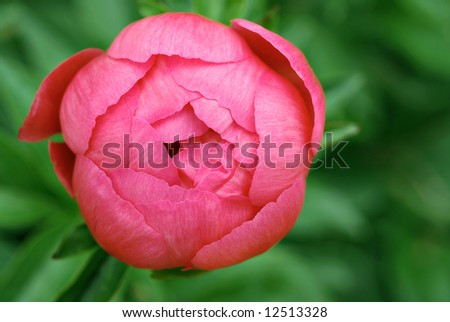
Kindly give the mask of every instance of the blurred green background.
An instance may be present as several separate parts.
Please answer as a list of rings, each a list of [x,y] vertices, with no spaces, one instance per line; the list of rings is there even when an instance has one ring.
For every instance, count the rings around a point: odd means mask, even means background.
[[[0,301],[99,300],[156,301],[450,301],[450,0],[356,0],[212,1],[46,0],[12,1],[0,0]],[[260,23],[285,37],[302,49],[323,85],[327,95],[327,129],[335,132],[335,139],[350,139],[342,154],[351,169],[320,169],[311,171],[304,209],[295,227],[283,241],[266,253],[239,265],[190,278],[161,280],[150,278],[150,272],[127,267],[95,249],[71,256],[65,253],[77,252],[73,245],[90,245],[89,237],[82,228],[73,232],[82,221],[75,203],[65,192],[54,175],[46,149],[47,143],[29,144],[17,141],[17,133],[41,81],[57,64],[83,48],[94,47],[105,49],[124,26],[140,17],[171,10],[194,11],[226,23],[233,17],[242,17]],[[60,259],[51,259],[62,239],[66,240]]]

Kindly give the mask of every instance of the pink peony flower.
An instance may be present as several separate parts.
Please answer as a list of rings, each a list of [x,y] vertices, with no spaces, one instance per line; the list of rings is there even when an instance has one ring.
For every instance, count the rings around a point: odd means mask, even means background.
[[[242,19],[233,20],[231,28],[197,15],[185,13],[169,13],[139,20],[125,28],[116,38],[106,53],[98,49],[86,49],[69,58],[48,75],[39,88],[29,114],[20,130],[19,139],[27,141],[39,141],[61,132],[66,143],[49,142],[49,151],[57,176],[67,190],[75,199],[93,236],[106,251],[124,262],[137,267],[156,269],[179,267],[211,270],[235,264],[262,253],[282,239],[294,224],[302,206],[309,167],[304,161],[314,156],[315,149],[305,148],[321,142],[324,124],[324,97],[322,89],[302,53],[288,41],[256,24]]]

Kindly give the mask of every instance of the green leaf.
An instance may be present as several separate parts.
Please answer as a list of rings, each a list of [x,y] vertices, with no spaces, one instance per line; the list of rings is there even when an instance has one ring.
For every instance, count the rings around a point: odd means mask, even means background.
[[[308,180],[307,191],[303,208],[300,216],[288,237],[294,240],[307,239],[319,239],[329,236],[334,236],[338,235],[355,239],[359,239],[368,231],[369,227],[363,212],[355,205],[342,188],[338,189],[319,180],[317,177],[312,176]]]
[[[323,286],[322,282],[311,268],[307,258],[303,258],[299,250],[291,251],[282,246],[276,246],[268,252],[237,265],[223,269],[211,271],[207,274],[202,274],[194,278],[190,278],[155,281],[157,285],[149,284],[152,288],[158,289],[158,285],[165,288],[165,301],[290,301],[323,301],[328,299]],[[137,290],[132,292],[139,297],[132,300],[144,301],[153,300],[153,298],[142,298]],[[145,287],[136,283],[132,287]]]
[[[0,103],[0,107],[3,115],[0,116],[0,127],[4,122],[4,127],[8,129],[9,132],[16,134],[27,114],[37,88],[32,80],[29,76],[29,70],[27,70],[26,66],[17,61],[0,56],[0,79],[0,92],[2,99]]]
[[[192,0],[193,7],[193,11],[199,14],[210,18],[214,20],[224,21],[224,16],[226,11],[232,11],[242,12],[245,7],[246,1],[232,1],[218,0],[214,1],[196,0]]]
[[[352,137],[358,134],[360,130],[359,126],[352,122],[344,121],[334,121],[332,122],[327,122],[325,129],[326,134],[323,138],[323,145],[327,147],[331,146],[334,144]]]
[[[59,134],[56,134],[50,137],[49,140],[56,143],[64,143],[65,141],[63,136],[62,133],[57,133]]]
[[[420,221],[416,223],[415,229],[411,227],[410,213],[398,215],[397,208],[388,215],[396,215],[396,225],[386,222],[383,226],[385,236],[380,242],[382,246],[382,252],[385,256],[383,276],[395,297],[399,301],[448,301],[450,297],[450,290],[448,286],[450,282],[450,255],[448,251],[449,240],[447,231],[430,231],[430,226],[425,225]]]
[[[119,287],[121,280],[125,273],[127,268],[127,265],[110,256],[100,248],[93,255],[75,282],[58,297],[57,301],[69,302],[74,301],[108,301],[112,297]]]
[[[203,270],[184,270],[181,268],[173,268],[175,269],[157,270],[153,271],[151,275],[152,278],[162,280],[168,280],[180,278],[188,278],[197,276],[203,274],[207,273],[209,271]]]
[[[54,207],[50,201],[45,196],[37,195],[23,191],[2,187],[0,185],[0,229],[22,229],[38,223],[46,218],[50,218],[54,215],[59,212],[59,209]]]
[[[450,52],[450,41],[448,35],[448,29],[441,25],[435,26],[420,22],[416,18],[395,14],[392,15],[383,20],[383,29],[386,33],[386,36],[392,47],[400,53],[405,59],[409,60],[412,66],[421,71],[428,71],[446,77],[450,76],[450,61],[445,53]],[[446,22],[450,16],[448,15]]]
[[[73,3],[73,9],[75,17],[78,18],[81,30],[95,42],[90,46],[107,48],[122,29],[127,25],[133,22],[136,18],[135,10],[133,1],[125,0],[78,0]]]
[[[85,224],[83,224],[78,226],[66,236],[64,238],[53,255],[53,258],[58,259],[73,256],[90,250],[98,245],[92,236],[89,230]]]
[[[364,77],[360,74],[355,74],[342,81],[337,85],[331,88],[326,91],[327,116],[327,120],[341,118],[345,117],[345,110],[356,96],[363,90],[365,83]]]
[[[145,17],[168,12],[172,10],[171,9],[165,0],[139,0],[137,1],[139,12],[140,14]]]
[[[217,0],[213,1],[201,0],[192,0],[192,11],[199,14],[228,25],[233,18],[245,18],[251,20],[262,20],[261,23],[267,22],[273,18],[273,11],[266,12],[267,6],[265,0],[256,1],[254,0]]]
[[[0,175],[3,186],[8,186],[21,191],[36,191],[36,195],[46,195],[57,198],[51,200],[48,204],[51,209],[58,205],[64,207],[66,214],[68,209],[74,210],[76,205],[64,189],[54,173],[53,166],[49,159],[46,142],[40,142],[35,144],[31,144],[19,141],[14,137],[0,130],[0,147],[1,151],[0,166]]]
[[[228,25],[233,18],[244,18],[249,20],[258,21],[262,23],[268,22],[273,20],[275,12],[271,11],[267,12],[267,0],[216,0],[212,1],[204,0],[192,0],[188,1],[184,0],[138,0],[138,5],[139,11],[142,16],[149,16],[169,12],[193,12]]]
[[[68,220],[61,220],[57,223],[55,223],[27,239],[16,251],[14,255],[4,267],[0,275],[0,301],[12,301],[16,300],[23,290],[33,278],[43,264],[51,258],[51,255],[60,239],[64,234],[69,226]]]
[[[2,4],[0,7],[0,42],[11,37],[16,34],[18,25],[20,23],[20,19],[19,8],[13,3],[11,4]]]
[[[88,252],[79,256],[66,258],[57,260],[47,257],[41,266],[36,268],[32,276],[23,288],[15,301],[54,301],[56,297],[70,285],[77,278],[89,259],[89,255],[93,254]]]
[[[8,261],[13,255],[15,251],[15,244],[6,237],[2,235],[1,231],[0,234],[0,273],[4,268],[8,262]]]
[[[46,21],[42,19],[33,11],[24,7],[20,28],[21,38],[28,57],[39,70],[42,79],[59,64],[72,55],[73,55],[77,48],[60,33],[58,29],[53,27]]]

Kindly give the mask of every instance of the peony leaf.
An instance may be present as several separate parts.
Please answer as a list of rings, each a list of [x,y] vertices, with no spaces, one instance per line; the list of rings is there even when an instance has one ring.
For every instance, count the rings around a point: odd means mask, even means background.
[[[337,189],[323,182],[319,179],[312,177],[308,179],[308,192],[306,196],[302,212],[294,227],[288,235],[288,239],[297,241],[302,240],[320,239],[329,236],[341,236],[350,240],[357,240],[361,238],[368,232],[370,225],[365,217],[365,213],[347,198],[348,193],[343,186]]]
[[[0,79],[0,94],[2,98],[1,104],[2,112],[0,116],[0,125],[4,124],[4,129],[15,134],[18,130],[28,112],[28,109],[33,99],[35,91],[35,86],[32,79],[29,76],[29,72],[24,64],[11,59],[0,56],[0,75],[3,75]]]
[[[4,229],[11,230],[27,228],[38,223],[44,219],[45,217],[50,218],[58,212],[57,208],[53,207],[48,198],[35,194],[29,193],[15,189],[0,186],[0,229]]]
[[[79,256],[70,257],[58,260],[55,260],[48,255],[45,260],[39,268],[33,270],[33,275],[20,292],[15,300],[19,302],[51,301],[70,285],[75,278],[79,275],[92,253],[88,252]]]
[[[190,11],[190,1],[170,0],[138,0],[138,8],[141,15],[145,17],[168,12],[173,11]]]
[[[84,34],[94,41],[93,46],[94,47],[106,48],[121,30],[125,26],[133,22],[136,18],[135,8],[133,1],[125,0],[97,0],[93,1],[89,0],[78,0],[73,2],[73,6],[74,16],[78,19],[79,27]]]
[[[60,143],[64,143],[65,141],[63,136],[60,132],[59,134],[56,134],[50,137],[49,139],[51,142]]]
[[[54,173],[52,164],[48,159],[47,142],[41,142],[31,145],[16,141],[16,137],[4,132],[0,130],[0,146],[2,150],[2,154],[0,160],[0,176],[3,186],[16,190],[21,191],[20,195],[22,200],[29,196],[22,191],[36,191],[35,195],[41,197],[48,193],[51,195],[56,193],[58,197],[57,201],[44,199],[47,203],[46,209],[54,211],[58,206],[62,206],[57,211],[67,213],[68,208],[75,210],[75,204],[62,187]]]
[[[361,131],[358,125],[352,122],[344,121],[336,121],[334,122],[329,122],[326,124],[325,135],[322,144],[326,147],[332,146],[334,144],[352,137],[356,135]]]
[[[0,271],[3,271],[4,267],[6,266],[8,261],[14,254],[16,250],[16,246],[9,236],[0,231]]]
[[[199,14],[221,22],[225,24],[229,24],[231,19],[238,18],[243,18],[255,21],[260,20],[267,19],[271,12],[267,12],[267,5],[265,0],[253,1],[255,0],[218,0],[214,1],[196,0],[192,0],[192,11]]]
[[[412,67],[424,72],[430,72],[442,77],[448,77],[450,74],[450,61],[447,54],[450,49],[450,40],[448,36],[448,22],[450,18],[450,6],[448,1],[442,1],[438,0],[430,1],[423,1],[416,0],[412,1],[399,1],[402,7],[404,14],[400,15],[395,11],[383,17],[381,31],[385,37],[385,42],[401,55],[404,60],[409,61]]]
[[[96,242],[93,238],[86,225],[83,224],[78,226],[66,236],[62,240],[57,249],[53,255],[53,258],[58,259],[76,255],[92,249],[97,246]]]
[[[106,301],[110,300],[117,290],[128,266],[112,257],[101,249],[98,249],[92,256],[87,264],[74,283],[57,298],[57,301],[67,302],[68,301]]]
[[[203,270],[182,270],[182,268],[173,268],[175,269],[158,270],[152,271],[151,277],[155,279],[162,280],[170,280],[180,278],[186,278],[195,277],[206,273],[209,271]]]
[[[131,299],[136,301],[149,300],[142,297],[142,293],[164,287],[165,292],[161,295],[152,293],[151,300],[176,301],[245,301],[249,299],[253,301],[323,301],[330,300],[326,289],[326,285],[320,278],[310,260],[302,254],[301,249],[293,249],[279,245],[268,252],[237,265],[224,269],[211,271],[207,274],[200,275],[195,278],[184,278],[168,280],[154,280],[148,286],[135,282],[133,286],[136,298]],[[143,274],[134,269],[136,275]],[[147,287],[151,289],[145,291]]]
[[[355,74],[342,81],[337,85],[333,87],[326,91],[327,109],[327,120],[340,118],[345,117],[344,113],[346,108],[352,101],[364,88],[366,82],[364,76],[360,74]]]
[[[71,43],[64,37],[58,34],[57,29],[52,26],[49,22],[42,19],[33,10],[22,7],[20,28],[21,38],[29,60],[37,67],[43,76],[53,69],[61,62],[74,53],[75,49]]]
[[[18,27],[20,20],[19,8],[14,2],[9,4],[2,4],[0,7],[0,41],[7,39],[16,35]]]
[[[58,241],[65,232],[69,225],[68,221],[61,218],[60,222],[53,224],[45,229],[33,235],[29,238],[17,249],[15,253],[3,267],[0,277],[0,301],[11,301],[16,300],[23,290],[27,287],[29,282],[34,278],[34,276],[50,258],[52,251],[56,246]]]

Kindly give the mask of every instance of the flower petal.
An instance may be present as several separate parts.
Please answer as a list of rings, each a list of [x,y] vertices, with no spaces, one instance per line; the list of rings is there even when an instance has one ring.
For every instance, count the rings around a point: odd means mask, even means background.
[[[186,266],[197,251],[204,245],[219,239],[230,232],[233,228],[252,218],[256,212],[246,197],[219,198],[214,193],[199,191],[195,189],[185,189],[176,185],[170,186],[164,181],[142,172],[138,172],[128,169],[114,169],[107,172],[114,188],[118,195],[132,204],[143,214],[148,225],[163,235],[173,262],[171,267],[176,266]]]
[[[177,112],[169,117],[158,121],[152,124],[152,125],[158,133],[162,141],[166,142],[171,143],[176,141],[185,140],[192,137],[200,136],[204,134],[208,131],[208,127],[198,118],[194,112],[192,107],[188,103],[181,111]]]
[[[73,173],[76,156],[69,148],[65,143],[58,143],[49,141],[49,150],[50,158],[54,166],[54,170],[58,178],[69,194],[73,197],[73,189],[72,185]]]
[[[115,58],[126,58],[138,62],[145,62],[153,55],[161,54],[170,56],[175,55],[187,58],[193,58],[211,62],[226,62],[242,60],[252,54],[245,42],[231,28],[201,16],[189,13],[167,13],[160,15],[145,18],[126,27],[116,38],[108,50],[108,55]]]
[[[159,269],[171,267],[172,262],[169,257],[163,237],[157,232],[146,224],[144,217],[133,205],[119,196],[114,190],[109,179],[97,166],[84,156],[78,156],[75,166],[73,185],[76,199],[87,224],[94,237],[101,247],[113,256],[131,265],[142,268]]]
[[[38,141],[46,138],[61,131],[60,126],[59,112],[62,99],[67,87],[77,72],[85,66],[89,62],[104,52],[98,49],[86,49],[79,52],[57,66],[44,80],[40,86],[32,104],[30,112],[24,122],[19,132],[19,139],[26,141]]]
[[[193,268],[212,270],[236,264],[266,251],[279,241],[287,234],[294,224],[300,212],[303,203],[305,184],[305,178],[299,178],[289,189],[285,190],[275,202],[267,204],[252,220],[244,223],[219,240],[203,247],[195,256],[191,262]]]
[[[239,143],[241,147],[243,144],[251,142],[258,143],[260,138],[255,134],[244,129],[238,125],[235,122],[231,115],[230,110],[219,106],[216,100],[208,100],[204,98],[200,98],[191,102],[191,105],[194,109],[195,114],[210,128],[219,133],[221,137],[231,143]]]
[[[183,88],[176,83],[169,73],[165,57],[157,57],[154,65],[151,70],[139,84],[139,97],[136,108],[135,115],[145,119],[151,124],[162,119],[166,118],[183,109],[183,107],[191,101],[202,96],[198,93],[189,91]]]
[[[253,205],[262,206],[276,199],[280,193],[289,187],[302,173],[306,174],[308,169],[303,159],[305,157],[302,153],[305,145],[309,140],[312,126],[305,102],[299,93],[292,84],[272,70],[267,70],[260,80],[255,97],[255,114],[257,133],[259,134],[261,143],[258,151],[259,163],[255,171],[249,195]]]
[[[216,191],[216,194],[222,197],[226,197],[235,195],[248,196],[249,190],[251,185],[253,174],[249,171],[241,167],[237,167],[234,172],[233,176]]]
[[[250,158],[250,153],[256,156],[256,152],[255,148],[259,145],[259,136],[244,129],[235,122],[231,115],[230,110],[219,106],[217,101],[201,98],[191,102],[191,105],[194,109],[195,114],[207,125],[216,132],[225,140],[233,144],[235,148],[232,151],[232,155],[234,159],[241,163],[250,164],[254,160]]]
[[[255,131],[253,101],[256,84],[261,74],[267,67],[255,57],[250,58],[246,60],[234,63],[217,64],[204,62],[199,60],[188,60],[178,57],[167,57],[167,67],[176,83],[190,91],[199,92],[204,97],[211,100],[216,100],[220,106],[229,109],[235,122],[247,130],[253,132]]]
[[[138,93],[139,89],[135,87],[129,92],[121,98],[118,104],[112,106],[102,115],[97,118],[96,124],[92,132],[89,148],[85,155],[89,158],[99,167],[105,170],[111,169],[124,168],[145,172],[165,180],[170,184],[178,184],[179,180],[177,170],[169,156],[157,131],[147,122],[143,119],[132,115],[132,107],[135,106],[139,97]]]
[[[299,89],[306,101],[314,121],[314,127],[312,132],[311,141],[320,144],[323,134],[325,115],[325,98],[322,87],[310,67],[302,52],[292,44],[278,35],[252,22],[242,19],[237,19],[232,21],[232,28],[238,32],[247,42],[254,52],[269,66],[274,70],[286,77]]]
[[[164,200],[170,201],[174,203],[182,202],[187,199],[192,200],[197,200],[204,197],[205,193],[195,189],[185,189],[177,185],[169,185],[166,181],[143,172],[137,172],[131,169],[110,169],[105,172],[111,181],[115,191],[123,198],[129,201],[133,204],[148,204]]]
[[[178,203],[174,203],[167,201],[161,201],[150,204],[137,205],[137,208],[144,214],[147,224],[163,235],[171,256],[175,263],[175,266],[189,266],[192,259],[199,250],[205,245],[212,243],[230,232],[235,227],[253,218],[255,212],[247,198],[241,197],[229,198],[221,200],[213,195],[204,194],[199,200],[188,200]]]
[[[151,67],[154,60],[149,61],[141,64],[125,60],[116,60],[111,58],[106,55],[102,55],[92,61],[76,75],[68,87],[63,99],[60,113],[63,135],[67,144],[77,154],[83,153],[87,150],[90,136],[97,117],[105,113],[109,106],[116,104],[119,100],[121,96],[128,92],[146,73]]]

